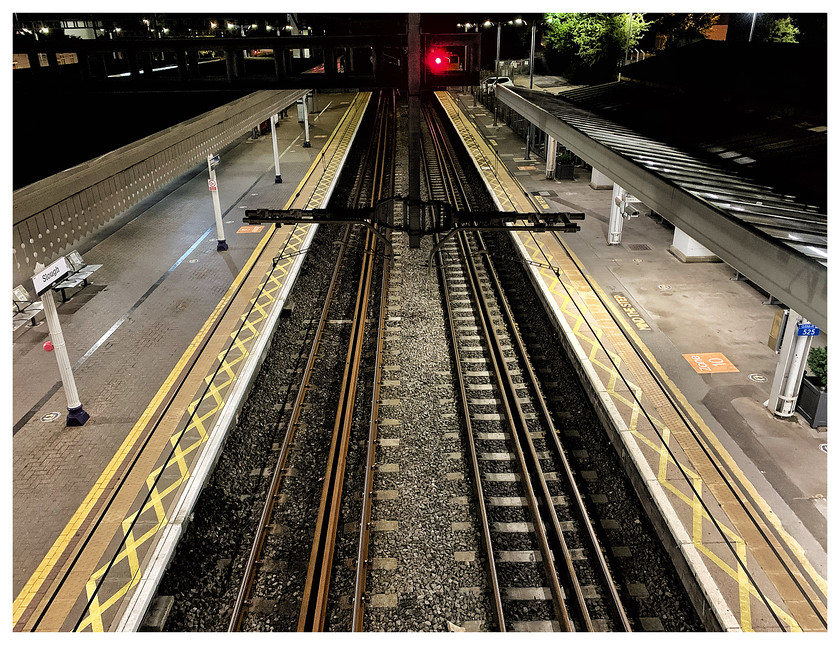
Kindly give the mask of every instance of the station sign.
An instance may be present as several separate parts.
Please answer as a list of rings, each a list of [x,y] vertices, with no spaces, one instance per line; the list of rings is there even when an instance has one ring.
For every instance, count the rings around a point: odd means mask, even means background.
[[[820,330],[817,326],[813,324],[802,323],[797,325],[797,336],[816,336],[820,334]]]
[[[209,155],[208,158],[208,162],[210,169],[212,169],[219,164],[220,160],[220,155],[216,154],[217,155]]]
[[[66,258],[62,256],[50,265],[37,274],[32,278],[36,295],[40,295],[49,290],[51,286],[59,282],[65,278],[71,273]]]

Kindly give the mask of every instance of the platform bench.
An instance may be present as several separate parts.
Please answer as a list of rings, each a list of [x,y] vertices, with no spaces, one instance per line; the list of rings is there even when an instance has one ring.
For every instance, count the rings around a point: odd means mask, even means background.
[[[33,300],[25,287],[20,285],[13,288],[13,332],[17,330],[28,322],[31,326],[35,326],[35,316],[44,309],[42,302]]]
[[[54,285],[53,284],[52,290],[61,292],[62,302],[67,302],[66,289],[87,286],[89,276],[99,269],[103,265],[89,265],[84,262],[81,255],[77,251],[73,251],[65,257],[72,271],[64,280]]]

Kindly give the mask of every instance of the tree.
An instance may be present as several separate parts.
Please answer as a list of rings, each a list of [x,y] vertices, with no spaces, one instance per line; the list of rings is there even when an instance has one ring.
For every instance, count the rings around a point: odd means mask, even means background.
[[[609,76],[613,73],[619,60],[623,59],[624,53],[637,43],[648,26],[643,14],[634,13],[630,19],[631,14],[579,13],[550,13],[543,16],[547,25],[544,41],[553,63],[561,68],[562,72],[574,77],[590,79]]]
[[[766,42],[787,43],[798,43],[797,37],[800,32],[789,16],[781,19],[776,19],[770,26],[768,34],[762,39]]]
[[[714,13],[699,13],[677,14],[671,13],[660,16],[654,23],[653,31],[660,36],[665,36],[665,47],[678,46],[700,40],[706,39],[709,29],[718,23],[720,16]]]

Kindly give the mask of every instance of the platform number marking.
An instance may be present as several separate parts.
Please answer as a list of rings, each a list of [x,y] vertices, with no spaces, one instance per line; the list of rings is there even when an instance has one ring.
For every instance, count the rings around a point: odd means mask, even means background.
[[[683,357],[690,363],[697,373],[708,373],[737,372],[739,371],[722,353],[696,353],[694,354],[683,354]]]
[[[39,419],[43,422],[51,422],[59,418],[60,416],[60,412],[51,412],[47,414],[43,416]]]

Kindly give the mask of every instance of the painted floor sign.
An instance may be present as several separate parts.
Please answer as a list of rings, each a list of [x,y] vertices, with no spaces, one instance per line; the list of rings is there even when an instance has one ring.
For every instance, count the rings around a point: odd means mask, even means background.
[[[651,331],[651,328],[647,322],[624,294],[620,292],[613,292],[612,295],[617,304],[619,305],[627,317],[635,326],[637,331]]]
[[[257,233],[262,232],[265,226],[259,225],[254,225],[250,226],[243,226],[238,229],[236,233]]]
[[[694,354],[683,354],[683,357],[690,363],[697,373],[711,373],[734,372],[740,372],[722,353],[696,353]]]

